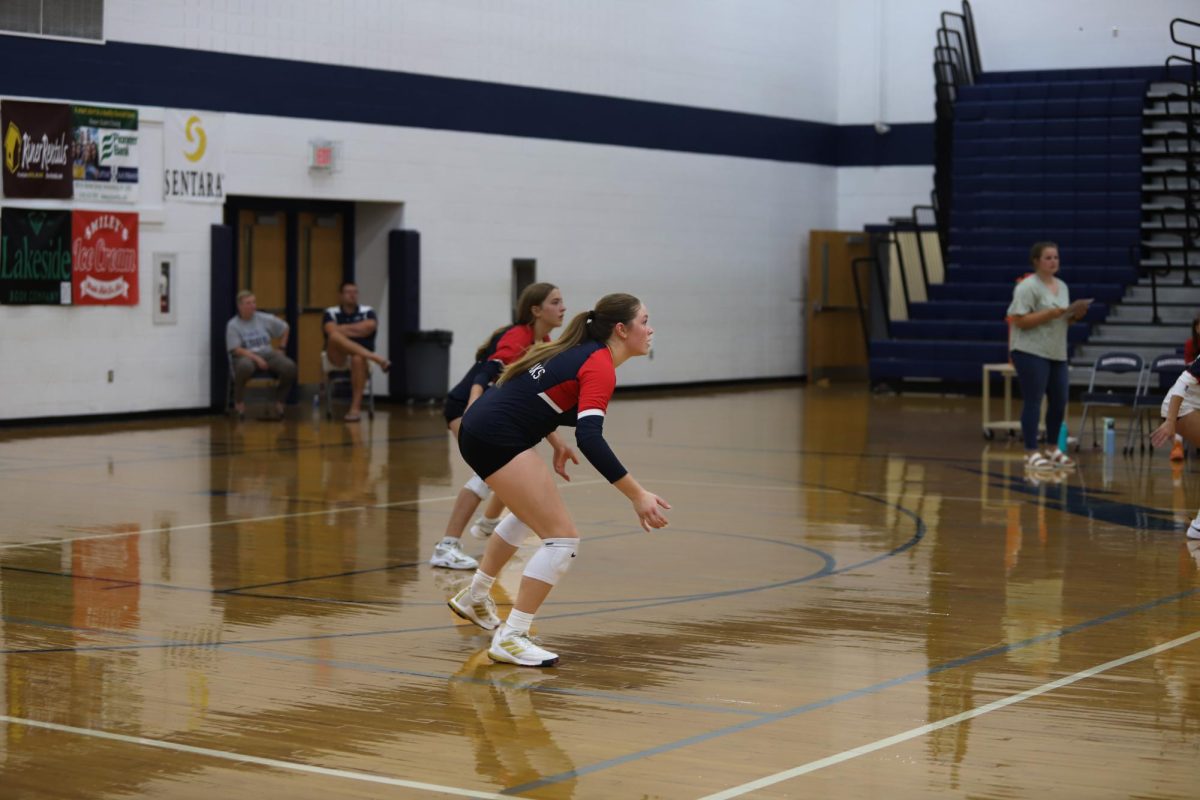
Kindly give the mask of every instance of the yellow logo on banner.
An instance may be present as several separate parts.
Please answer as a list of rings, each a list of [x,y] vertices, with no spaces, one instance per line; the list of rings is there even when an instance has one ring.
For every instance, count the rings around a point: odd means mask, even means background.
[[[20,147],[21,135],[19,130],[14,123],[10,121],[5,134],[4,141],[4,153],[5,165],[10,173],[16,173],[19,160],[18,152]]]
[[[189,154],[185,149],[184,154],[187,159],[192,162],[197,162],[203,158],[206,150],[206,135],[198,116],[192,115],[187,121],[185,127],[185,135],[188,142],[197,141],[196,149]]]

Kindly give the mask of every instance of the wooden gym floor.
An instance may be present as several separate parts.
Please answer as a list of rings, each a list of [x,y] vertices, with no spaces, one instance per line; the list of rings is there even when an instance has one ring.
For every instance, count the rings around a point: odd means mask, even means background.
[[[579,559],[540,614],[534,630],[563,660],[550,671],[491,665],[483,653],[488,638],[452,616],[443,602],[469,576],[425,564],[467,473],[433,408],[383,407],[375,420],[347,426],[293,410],[285,423],[200,418],[0,430],[0,798],[632,798],[1196,798],[1200,791],[1200,547],[1182,533],[1200,502],[1197,463],[1172,466],[1164,452],[1109,458],[1085,450],[1081,467],[1060,482],[1027,483],[1016,444],[982,440],[978,399],[874,397],[861,388],[788,385],[617,396],[605,426],[615,450],[640,481],[675,505],[668,530],[643,534],[625,500],[584,463],[563,492],[584,536]],[[499,578],[498,600],[513,596],[530,543]]]

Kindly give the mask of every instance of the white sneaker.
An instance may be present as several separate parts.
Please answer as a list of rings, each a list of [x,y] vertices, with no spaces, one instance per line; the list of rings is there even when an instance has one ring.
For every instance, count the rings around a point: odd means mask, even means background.
[[[1046,454],[1048,459],[1055,467],[1070,469],[1076,467],[1076,461],[1060,449],[1056,448]]]
[[[1200,525],[1197,520],[1193,520],[1189,525],[1187,532],[1187,538],[1192,539],[1200,540]]]
[[[495,602],[490,597],[486,597],[480,602],[473,601],[470,595],[470,586],[461,590],[448,601],[449,608],[460,617],[469,621],[485,630],[491,631],[499,627],[501,622],[496,612]]]
[[[555,665],[558,661],[558,655],[540,647],[532,641],[528,633],[518,632],[503,624],[494,635],[487,655],[494,661],[515,664],[522,666],[547,667]]]
[[[471,535],[478,539],[486,539],[492,535],[500,520],[499,519],[493,520],[481,515],[469,528]]]
[[[473,570],[478,568],[478,561],[462,551],[461,544],[457,539],[450,544],[438,543],[430,562],[432,566],[452,569],[467,570]]]

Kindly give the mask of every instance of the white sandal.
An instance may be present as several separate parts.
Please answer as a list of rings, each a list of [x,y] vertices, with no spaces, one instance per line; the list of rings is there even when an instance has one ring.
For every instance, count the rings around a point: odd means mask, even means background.
[[[1053,466],[1061,468],[1074,468],[1077,462],[1066,453],[1056,447],[1054,450],[1049,453],[1047,457]]]
[[[1035,451],[1024,458],[1026,469],[1037,471],[1049,471],[1055,468],[1054,463],[1048,458],[1040,452]]]

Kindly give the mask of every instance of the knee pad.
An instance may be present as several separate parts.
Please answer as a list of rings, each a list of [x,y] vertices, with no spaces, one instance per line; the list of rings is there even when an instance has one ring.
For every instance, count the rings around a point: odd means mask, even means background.
[[[529,528],[513,514],[509,514],[497,524],[494,533],[507,543],[514,547],[519,547],[530,532]]]
[[[541,581],[554,586],[568,570],[578,551],[579,538],[554,538],[543,540],[543,544],[529,561],[523,573],[524,576]]]
[[[491,489],[487,486],[486,482],[477,475],[473,474],[471,478],[466,483],[464,488],[470,491],[482,500],[486,500],[491,495]]]

